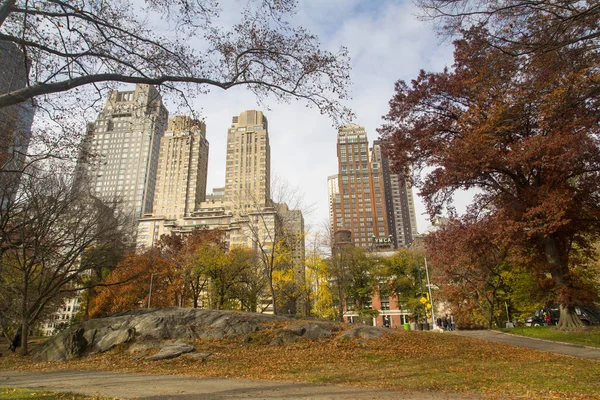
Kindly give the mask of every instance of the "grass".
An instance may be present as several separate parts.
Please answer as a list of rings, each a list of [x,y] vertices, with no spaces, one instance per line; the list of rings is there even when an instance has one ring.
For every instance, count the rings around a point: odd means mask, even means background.
[[[400,391],[399,396],[420,393],[435,395],[454,394],[460,397],[471,395],[494,399],[550,398],[581,399],[600,399],[600,362],[570,357],[444,333],[428,332],[398,331],[398,334],[374,340],[340,340],[302,341],[286,346],[271,346],[267,344],[273,332],[257,332],[250,342],[246,343],[243,339],[215,341],[199,340],[194,343],[198,351],[214,353],[205,364],[196,360],[181,358],[155,362],[148,361],[143,358],[134,359],[126,352],[113,351],[67,362],[32,363],[29,358],[14,355],[0,358],[0,369],[15,369],[35,371],[65,369],[177,374],[191,376],[244,378],[332,384],[371,388],[378,388]]]
[[[100,397],[91,397],[79,395],[71,393],[57,393],[45,391],[31,390],[0,387],[0,400],[18,400],[33,399],[56,400],[100,400],[105,399]]]
[[[559,342],[600,348],[600,327],[587,327],[566,331],[561,331],[551,326],[541,326],[539,327],[518,327],[511,329],[500,329],[502,332],[536,338]]]

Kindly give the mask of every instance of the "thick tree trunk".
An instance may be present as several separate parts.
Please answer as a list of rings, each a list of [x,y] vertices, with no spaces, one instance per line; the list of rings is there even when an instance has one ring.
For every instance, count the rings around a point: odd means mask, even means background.
[[[577,315],[572,307],[568,307],[561,304],[560,306],[560,319],[557,326],[558,329],[564,329],[580,327],[584,326],[584,325]]]
[[[575,312],[573,305],[573,299],[571,298],[569,284],[567,277],[569,271],[567,263],[561,256],[560,251],[555,238],[547,236],[542,239],[546,259],[550,265],[550,271],[552,278],[555,282],[556,288],[563,295],[559,298],[560,308],[560,318],[557,327],[560,329],[565,329],[581,327],[583,324]]]
[[[493,329],[494,313],[494,309],[493,305],[490,305],[489,312],[488,325],[488,329]]]

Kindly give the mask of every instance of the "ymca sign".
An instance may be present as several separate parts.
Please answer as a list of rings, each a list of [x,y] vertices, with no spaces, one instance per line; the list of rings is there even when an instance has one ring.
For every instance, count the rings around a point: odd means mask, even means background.
[[[388,237],[384,237],[380,238],[374,237],[373,240],[374,243],[377,244],[388,244],[392,243],[392,239]]]

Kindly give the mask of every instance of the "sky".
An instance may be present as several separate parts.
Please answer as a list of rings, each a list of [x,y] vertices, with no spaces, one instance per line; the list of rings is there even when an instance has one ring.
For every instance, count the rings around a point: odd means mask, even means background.
[[[408,81],[416,77],[420,69],[428,71],[439,71],[452,64],[452,45],[437,36],[431,23],[420,21],[416,15],[418,11],[410,0],[300,0],[293,23],[302,26],[319,37],[324,48],[333,52],[343,46],[348,48],[351,59],[352,73],[351,100],[346,103],[356,115],[354,123],[365,127],[370,144],[378,137],[376,129],[382,125],[382,118],[389,110],[388,103],[392,96],[395,82],[400,79]],[[314,231],[328,223],[328,206],[327,177],[337,173],[337,160],[336,149],[337,131],[329,117],[321,115],[317,109],[306,107],[304,102],[292,101],[289,105],[267,100],[268,109],[258,106],[255,96],[242,88],[227,91],[215,90],[197,99],[195,104],[205,119],[208,140],[210,144],[207,189],[209,193],[216,187],[224,187],[225,178],[226,136],[232,117],[247,109],[261,109],[268,118],[271,150],[271,176],[295,188],[302,198],[306,228]],[[430,224],[415,188],[415,197],[418,231],[423,233]]]

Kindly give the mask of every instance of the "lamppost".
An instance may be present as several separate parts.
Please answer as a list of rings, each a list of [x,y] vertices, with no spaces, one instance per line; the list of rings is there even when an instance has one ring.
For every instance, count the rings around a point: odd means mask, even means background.
[[[429,297],[431,308],[432,324],[434,329],[438,328],[437,327],[435,316],[435,314],[433,304],[433,299],[432,297],[431,286],[428,271],[427,259],[424,256],[425,265],[427,280],[427,285],[429,293]]]
[[[152,272],[151,277],[149,292],[148,303],[147,308],[149,309],[151,305],[152,288],[153,286],[153,277],[154,275],[158,275],[158,273],[153,273]]]

